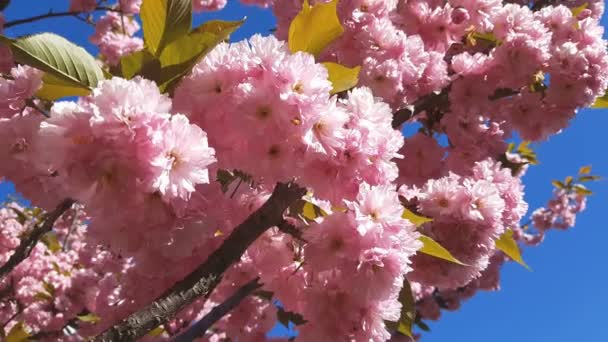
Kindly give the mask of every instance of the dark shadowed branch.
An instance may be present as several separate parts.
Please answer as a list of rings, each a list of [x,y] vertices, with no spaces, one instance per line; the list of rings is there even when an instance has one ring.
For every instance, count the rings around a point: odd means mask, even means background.
[[[424,111],[428,112],[433,111],[446,112],[449,105],[448,92],[449,94],[449,86],[438,93],[433,93],[421,97],[410,106],[404,107],[396,111],[393,116],[392,127],[396,129],[400,127],[404,123],[416,115]]]
[[[185,278],[177,283],[152,303],[136,312],[95,338],[95,341],[134,341],[159,325],[169,320],[181,309],[200,297],[207,297],[219,282],[224,272],[232,265],[238,261],[249,246],[268,229],[279,224],[283,221],[283,212],[294,202],[305,194],[306,190],[293,183],[278,183],[268,200],[233,231],[218,249],[211,254],[207,260]]]
[[[70,199],[65,199],[62,203],[57,206],[54,210],[46,214],[41,224],[36,225],[28,235],[24,237],[20,244],[17,248],[14,253],[5,264],[0,267],[0,280],[13,270],[16,266],[29,256],[31,252],[42,236],[52,230],[55,221],[66,211],[71,207],[74,201]]]
[[[175,338],[172,342],[189,342],[204,335],[209,328],[210,328],[223,317],[240,304],[240,302],[263,285],[258,282],[260,278],[256,278],[247,283],[240,288],[222,303],[216,306],[206,315],[200,320],[191,326],[186,331]]]

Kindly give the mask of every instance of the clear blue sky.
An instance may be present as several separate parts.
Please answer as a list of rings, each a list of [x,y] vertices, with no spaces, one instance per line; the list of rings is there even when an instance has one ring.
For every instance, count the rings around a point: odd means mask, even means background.
[[[591,186],[595,193],[590,199],[587,211],[580,215],[575,228],[567,232],[551,232],[541,247],[525,249],[524,258],[534,271],[530,272],[513,263],[504,267],[502,275],[502,291],[482,293],[465,303],[459,311],[444,314],[439,322],[429,324],[433,331],[425,334],[423,342],[461,341],[474,342],[510,342],[514,340],[521,342],[543,341],[558,342],[608,342],[607,320],[608,296],[608,229],[604,210],[608,209],[608,181],[601,181]],[[526,198],[532,209],[543,205],[551,195],[551,181],[575,173],[581,165],[592,164],[594,173],[608,178],[607,138],[608,110],[583,110],[579,114],[566,131],[535,147],[541,164],[530,169],[524,180],[526,187]],[[235,0],[231,0],[223,12],[195,16],[196,23],[213,18],[236,20],[247,15],[248,19],[242,28],[233,35],[233,40],[239,40],[256,33],[268,34],[275,24],[270,11],[241,5]],[[10,36],[42,31],[51,31],[69,37],[91,51],[95,51],[87,38],[94,29],[75,19],[51,19],[27,26],[11,28],[4,33]],[[47,12],[50,6],[57,10],[66,10],[68,0],[38,1],[14,0],[5,12],[5,17],[9,20]],[[6,196],[11,187],[3,184],[0,188],[0,200]]]

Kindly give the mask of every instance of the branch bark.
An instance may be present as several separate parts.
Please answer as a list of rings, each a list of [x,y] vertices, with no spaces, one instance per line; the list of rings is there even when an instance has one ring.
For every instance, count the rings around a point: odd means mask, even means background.
[[[240,304],[240,302],[256,290],[262,287],[262,284],[258,282],[260,278],[256,278],[247,283],[240,288],[222,303],[216,306],[206,315],[200,320],[194,324],[183,333],[177,336],[172,342],[189,342],[204,335],[208,329],[212,327],[215,323]]]
[[[445,112],[449,104],[448,93],[449,95],[449,86],[438,93],[433,93],[424,96],[415,101],[413,105],[399,109],[394,114],[392,124],[393,129],[397,129],[404,123],[414,116],[424,111],[434,111]]]
[[[25,237],[6,263],[0,267],[0,280],[4,278],[9,273],[20,263],[28,257],[35,246],[43,235],[51,231],[56,220],[66,211],[71,207],[74,201],[70,199],[65,199],[52,211],[46,214],[42,223],[34,227],[27,237]]]
[[[136,312],[95,338],[94,340],[99,342],[120,341],[133,341],[170,319],[181,309],[201,296],[207,297],[219,282],[223,273],[233,264],[239,261],[242,255],[251,244],[268,229],[279,224],[283,221],[283,212],[295,201],[305,194],[306,190],[293,183],[278,183],[267,202],[238,226],[234,230],[218,249],[211,254],[207,260],[185,278],[176,284],[152,303]]]

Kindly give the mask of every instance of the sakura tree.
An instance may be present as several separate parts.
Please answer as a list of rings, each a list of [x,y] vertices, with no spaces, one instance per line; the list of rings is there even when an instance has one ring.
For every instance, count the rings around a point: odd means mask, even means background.
[[[395,0],[241,0],[247,4],[270,8],[278,19],[275,33],[269,36],[255,35],[242,42],[229,42],[230,35],[244,23],[213,20],[192,28],[193,13],[222,10],[227,0],[72,0],[65,12],[50,12],[28,18],[0,18],[0,27],[13,27],[52,17],[81,20],[95,28],[89,40],[99,48],[97,58],[58,34],[36,32],[24,37],[0,36],[0,178],[13,184],[28,202],[8,200],[0,211],[0,331],[6,341],[80,341],[265,341],[267,332],[277,323],[297,325],[297,341],[412,341],[422,337],[412,329],[425,330],[425,321],[439,319],[442,310],[453,310],[480,290],[498,290],[501,265],[512,260],[526,266],[519,247],[539,245],[549,230],[571,228],[591,192],[584,184],[597,179],[586,165],[575,176],[554,182],[555,192],[546,207],[529,212],[521,177],[537,160],[529,142],[542,142],[565,129],[579,108],[608,105],[608,53],[599,19],[604,9],[603,1]],[[401,130],[417,126],[417,133],[405,137]],[[11,1],[0,1],[2,11]]]

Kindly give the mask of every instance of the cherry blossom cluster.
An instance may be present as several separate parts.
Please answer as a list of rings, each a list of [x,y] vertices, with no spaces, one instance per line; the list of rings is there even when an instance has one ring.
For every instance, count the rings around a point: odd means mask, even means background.
[[[481,271],[479,276],[463,286],[454,286],[446,288],[422,282],[411,281],[412,289],[415,294],[417,313],[421,319],[432,320],[439,320],[442,310],[454,311],[459,309],[464,301],[472,297],[479,291],[496,291],[500,289],[500,272],[501,266],[510,259],[500,251],[495,251],[490,254],[487,267]],[[537,246],[543,241],[547,231],[551,229],[565,230],[574,227],[577,215],[586,209],[587,196],[580,191],[564,188],[559,188],[554,191],[554,197],[548,201],[547,206],[536,209],[531,214],[530,223],[519,225],[511,226],[515,240],[530,246]],[[408,278],[417,280],[414,272],[409,274]],[[418,255],[413,258],[414,262],[413,266],[416,270],[416,262]]]
[[[84,225],[81,211],[75,208],[66,213],[56,224],[54,232],[48,234],[52,239],[37,244],[29,258],[19,265],[6,277],[0,283],[3,295],[0,301],[0,320],[5,326],[5,331],[9,331],[14,326],[19,323],[25,324],[32,334],[38,334],[42,340],[54,340],[63,335],[63,329],[69,325],[83,324],[76,317],[87,313],[87,297],[91,291],[95,291],[95,285],[99,275],[92,269],[83,264],[78,252],[86,246],[83,240],[86,225]],[[4,264],[19,244],[22,236],[28,233],[37,222],[36,213],[15,203],[10,203],[0,210],[1,243],[0,258]]]
[[[561,5],[539,7],[496,1],[399,1],[343,0],[338,2],[338,13],[345,32],[320,58],[362,68],[360,84],[371,88],[374,94],[383,98],[394,110],[413,104],[434,92],[446,93],[442,112],[427,109],[411,120],[421,122],[431,131],[446,135],[450,142],[447,165],[459,173],[479,161],[504,152],[503,140],[516,130],[526,140],[542,140],[566,127],[578,108],[590,105],[596,96],[602,95],[608,84],[608,55],[599,20],[603,7],[602,1],[582,2],[562,2],[571,8]],[[301,0],[276,0],[271,4],[278,21],[277,38],[286,39],[290,22],[301,8]],[[586,8],[578,10],[585,3]],[[310,1],[316,3],[328,1]]]
[[[404,308],[400,295],[406,281],[411,285],[420,319],[439,319],[441,309],[453,310],[479,290],[498,290],[500,265],[509,260],[495,242],[507,233],[522,244],[536,245],[549,228],[568,229],[585,206],[585,188],[561,187],[546,207],[532,212],[532,232],[519,223],[528,210],[521,178],[530,161],[507,147],[513,132],[528,140],[541,141],[565,128],[578,108],[588,106],[608,88],[608,55],[599,22],[604,2],[567,1],[549,6],[493,0],[340,0],[337,14],[345,32],[320,55],[290,51],[286,42],[290,22],[302,8],[301,0],[245,0],[249,3],[272,8],[278,19],[276,35],[217,45],[166,95],[155,82],[136,76],[130,80],[115,77],[100,81],[90,94],[71,101],[43,101],[36,97],[43,84],[42,72],[13,62],[10,51],[0,46],[0,179],[9,181],[35,206],[50,211],[66,197],[77,202],[26,259],[1,281],[0,320],[6,331],[22,322],[39,339],[77,341],[97,335],[153,301],[203,263],[250,214],[261,208],[278,182],[296,182],[310,192],[287,210],[280,225],[269,229],[224,274],[209,298],[199,298],[162,325],[162,331],[145,339],[164,341],[180,335],[246,283],[258,279],[262,287],[214,325],[201,340],[262,341],[281,315],[298,321],[298,341],[395,341],[402,337],[388,322],[399,322]],[[145,48],[143,39],[136,37],[141,0],[119,0],[96,22],[91,41],[98,46],[106,70],[118,69],[122,57]],[[4,263],[43,216],[37,211],[12,203],[0,210],[0,261]],[[325,60],[361,69],[358,86],[335,95]],[[424,238],[433,240],[455,258],[450,262],[422,250]],[[220,10],[227,0],[193,0],[194,12]],[[99,11],[97,1],[71,1],[70,12]],[[406,137],[399,131],[403,123],[420,127],[417,132]],[[404,218],[404,210],[424,220],[423,224]],[[395,124],[395,117],[410,112],[411,116]]]
[[[548,230],[553,229],[566,230],[575,226],[576,219],[576,215],[586,209],[587,198],[585,194],[578,193],[574,191],[569,191],[565,189],[555,189],[553,198],[549,200],[546,207],[539,208],[532,212],[531,221],[531,227],[524,225],[521,229],[517,230],[519,240],[528,245],[537,245],[544,240],[544,236]],[[528,230],[533,227],[535,232]]]
[[[489,258],[495,251],[494,241],[510,227],[517,226],[520,220],[527,210],[527,205],[523,198],[523,187],[519,178],[514,178],[509,170],[490,160],[475,164],[471,174],[462,176],[450,172],[447,176],[429,180],[421,189],[402,187],[399,192],[405,199],[408,205],[424,216],[433,218],[434,222],[426,223],[422,228],[422,232],[436,241],[446,248],[459,260],[468,266],[464,266],[422,254],[417,254],[413,259],[413,271],[407,278],[426,286],[431,286],[443,289],[456,289],[479,277],[482,271],[488,267]]]
[[[106,62],[111,66],[115,66],[120,62],[120,58],[142,49],[144,44],[142,39],[133,35],[141,28],[132,15],[128,15],[114,11],[108,11],[105,15],[100,18],[96,23],[94,34],[90,36],[90,41],[98,47],[101,54]]]
[[[310,186],[318,197],[335,201],[345,198],[354,199],[361,182],[372,184],[387,184],[397,177],[397,168],[392,160],[403,143],[403,136],[391,127],[392,113],[389,107],[375,98],[368,88],[356,88],[349,93],[347,100],[328,95],[331,87],[325,67],[316,63],[311,55],[303,53],[290,54],[284,43],[272,37],[263,37],[256,35],[247,42],[220,45],[200,62],[175,91],[174,110],[184,113],[209,134],[209,142],[217,151],[219,168],[238,169],[260,178],[264,183],[272,185],[277,181],[284,181],[295,177],[301,184]]]

